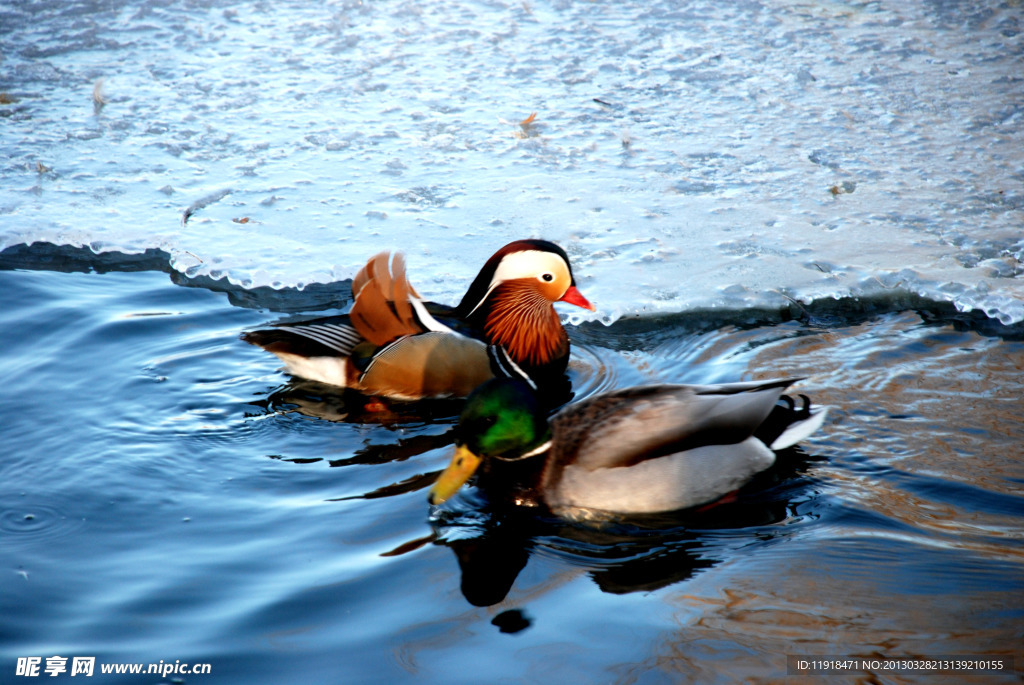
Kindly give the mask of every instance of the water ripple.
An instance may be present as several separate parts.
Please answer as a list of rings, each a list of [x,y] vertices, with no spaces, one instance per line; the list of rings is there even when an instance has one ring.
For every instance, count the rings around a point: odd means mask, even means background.
[[[0,531],[8,535],[6,545],[18,545],[33,546],[39,542],[48,542],[70,536],[83,527],[85,522],[82,518],[70,517],[52,505],[36,503],[27,504],[23,507],[7,509],[0,513]]]
[[[586,343],[573,342],[572,359],[569,370],[575,400],[583,399],[620,387],[621,380],[624,375],[622,358],[611,350]]]

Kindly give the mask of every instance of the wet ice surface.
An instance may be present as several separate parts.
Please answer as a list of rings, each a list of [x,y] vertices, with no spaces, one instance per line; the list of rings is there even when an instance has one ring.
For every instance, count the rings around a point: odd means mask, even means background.
[[[452,303],[486,257],[508,240],[530,236],[554,239],[570,251],[581,287],[607,323],[627,314],[763,306],[833,297],[906,292],[979,310],[1006,323],[1023,319],[1024,118],[1021,8],[1013,2],[809,3],[329,2],[241,3],[165,1],[142,4],[98,1],[16,3],[1,7],[0,248],[35,241],[122,251],[165,250],[182,273],[278,287],[342,280],[380,249],[404,249],[417,287],[430,298]]]

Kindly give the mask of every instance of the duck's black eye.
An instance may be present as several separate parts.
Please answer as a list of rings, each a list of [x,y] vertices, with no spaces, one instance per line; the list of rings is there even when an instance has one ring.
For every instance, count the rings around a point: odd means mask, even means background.
[[[459,425],[456,431],[456,445],[464,444],[469,442],[474,438],[486,433],[498,420],[496,416],[479,416],[472,419],[464,421]]]
[[[550,282],[554,280],[554,278],[553,274],[549,273],[545,273],[540,277],[546,282]]]

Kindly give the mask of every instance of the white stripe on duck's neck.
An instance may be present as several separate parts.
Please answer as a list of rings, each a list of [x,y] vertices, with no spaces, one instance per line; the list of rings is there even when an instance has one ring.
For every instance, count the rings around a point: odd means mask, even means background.
[[[509,378],[523,380],[533,391],[537,391],[537,384],[531,376],[517,364],[512,359],[506,350],[500,345],[487,345],[487,351],[493,365],[496,365],[500,372],[498,375],[502,375]]]
[[[521,455],[510,457],[495,455],[491,458],[506,462],[518,462],[544,453],[551,449],[552,445],[552,439],[547,440],[533,449]]]

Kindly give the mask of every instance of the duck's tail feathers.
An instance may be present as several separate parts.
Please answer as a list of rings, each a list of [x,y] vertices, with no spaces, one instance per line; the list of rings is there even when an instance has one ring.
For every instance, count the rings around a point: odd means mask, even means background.
[[[828,407],[812,406],[810,399],[804,395],[800,395],[801,406],[791,397],[783,395],[769,416],[755,434],[774,451],[782,450],[797,444],[818,430],[823,424],[828,412]]]
[[[404,336],[413,335],[427,331],[450,331],[427,312],[418,294],[408,281],[403,255],[396,253],[393,257],[386,251],[373,256],[352,280],[354,304],[349,315],[355,327],[365,339],[378,346],[382,346]]]
[[[409,299],[412,295],[412,289],[406,277],[403,258],[398,253],[390,265],[391,255],[385,251],[372,257],[353,279],[353,293],[354,303],[349,315],[355,327],[365,339],[378,346],[384,345],[399,337],[423,331],[416,321]]]

